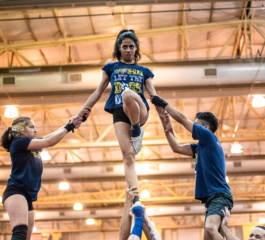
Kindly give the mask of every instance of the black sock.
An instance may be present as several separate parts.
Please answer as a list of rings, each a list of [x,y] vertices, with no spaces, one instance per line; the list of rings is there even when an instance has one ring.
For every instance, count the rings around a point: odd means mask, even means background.
[[[138,137],[139,136],[141,132],[140,125],[139,123],[136,124],[131,126],[132,136],[133,137]]]
[[[19,226],[15,226],[12,231],[13,232],[11,240],[26,240],[28,230],[28,226],[26,225],[17,225]]]
[[[133,200],[133,204],[134,204],[138,201],[140,201],[139,198],[139,196],[135,196]]]

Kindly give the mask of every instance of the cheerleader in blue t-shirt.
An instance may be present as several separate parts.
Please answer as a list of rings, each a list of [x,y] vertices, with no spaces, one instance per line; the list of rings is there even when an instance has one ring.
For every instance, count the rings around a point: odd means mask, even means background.
[[[33,226],[34,226],[34,215],[33,202],[37,200],[37,195],[41,186],[41,177],[43,170],[42,160],[40,154],[41,149],[53,146],[59,142],[66,134],[77,126],[81,124],[82,118],[76,118],[73,123],[69,123],[52,133],[40,139],[36,139],[37,130],[33,121],[28,117],[21,116],[13,120],[12,124],[1,137],[1,146],[6,149],[10,153],[12,164],[12,171],[5,190],[2,197],[2,203],[9,216],[10,223],[12,230],[12,236],[11,240],[30,240]],[[87,109],[83,113],[84,114],[88,113]]]
[[[147,122],[149,107],[144,95],[144,86],[150,96],[156,95],[156,92],[152,82],[153,74],[148,68],[141,66],[137,64],[141,57],[139,47],[139,41],[133,30],[122,30],[118,35],[114,47],[113,56],[113,60],[117,59],[118,62],[109,63],[103,67],[102,79],[99,85],[93,94],[88,99],[78,114],[73,119],[78,116],[82,117],[81,113],[83,108],[92,108],[100,98],[102,94],[109,84],[110,83],[112,88],[104,109],[113,115],[113,120],[115,131],[122,153],[125,166],[125,179],[130,182],[130,186],[137,186],[138,184],[137,176],[135,170],[135,155],[139,153],[141,149],[144,132],[141,127]],[[85,117],[89,117],[88,113]]]

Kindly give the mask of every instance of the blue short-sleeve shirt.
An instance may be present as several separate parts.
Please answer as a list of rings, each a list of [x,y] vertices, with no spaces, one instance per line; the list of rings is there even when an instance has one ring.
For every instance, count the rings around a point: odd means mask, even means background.
[[[123,107],[122,93],[125,89],[129,88],[135,92],[140,96],[149,111],[149,107],[144,95],[144,89],[145,81],[150,78],[154,78],[154,75],[148,68],[134,64],[127,64],[120,62],[116,62],[114,63],[109,63],[102,68],[106,73],[109,77],[112,88],[108,99],[105,106],[105,111],[112,113],[115,108]]]
[[[193,156],[196,160],[195,165],[196,182],[195,193],[195,199],[202,200],[202,201],[207,197],[215,193],[224,192],[231,192],[229,186],[226,181],[225,156],[221,144],[215,134],[203,126],[194,123],[193,126],[192,136],[194,140],[199,140],[199,142],[195,144],[190,144],[193,152]]]
[[[41,185],[41,177],[43,170],[43,166],[42,161],[39,150],[27,150],[28,146],[32,139],[27,137],[20,137],[22,138],[17,138],[11,143],[10,150],[11,159],[12,163],[12,169],[10,177],[8,181],[7,186],[14,185],[19,188],[27,192],[33,201],[37,201],[37,195],[40,189]]]

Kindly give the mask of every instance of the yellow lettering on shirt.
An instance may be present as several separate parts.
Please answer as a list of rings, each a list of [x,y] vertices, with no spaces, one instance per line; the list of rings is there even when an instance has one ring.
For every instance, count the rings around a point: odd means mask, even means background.
[[[139,94],[141,94],[142,93],[141,88],[141,84],[140,83],[130,82],[129,84],[129,88]]]
[[[35,158],[36,158],[40,159],[40,152],[38,151],[32,150],[31,152]]]
[[[116,69],[115,72],[117,74],[122,74],[126,73],[132,75],[136,75],[143,76],[143,72],[141,70],[130,68],[119,68],[121,69]]]
[[[122,90],[122,84],[120,82],[116,82],[114,83],[115,89],[115,94],[117,94],[121,92]]]

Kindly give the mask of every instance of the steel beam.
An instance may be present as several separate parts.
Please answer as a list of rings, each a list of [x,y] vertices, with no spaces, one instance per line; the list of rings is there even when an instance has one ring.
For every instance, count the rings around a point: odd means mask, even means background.
[[[102,0],[76,0],[78,1],[70,0],[48,0],[44,1],[40,0],[28,0],[30,1],[22,0],[18,1],[14,0],[0,1],[0,11],[17,11],[33,9],[34,10],[39,9],[62,8],[69,8],[92,7],[106,6],[111,7],[119,6],[134,5],[139,5],[162,4],[167,4],[188,3],[201,3],[201,0],[117,0],[113,1],[109,0],[110,1]],[[220,0],[217,2],[236,2],[241,0]],[[203,2],[212,2],[212,0],[207,0]]]
[[[265,21],[261,20],[236,20],[234,21],[216,22],[197,24],[181,26],[162,28],[150,29],[140,30],[136,31],[138,38],[145,37],[149,37],[165,35],[172,34],[179,34],[186,31],[189,32],[211,31],[219,29],[234,28],[238,27],[240,25],[253,23],[251,24],[258,26],[265,26]],[[37,49],[51,47],[63,46],[66,44],[69,46],[80,44],[85,44],[89,43],[91,44],[100,43],[116,39],[118,33],[108,33],[106,34],[101,34],[84,36],[63,38],[58,39],[54,40],[46,40],[35,42],[29,42],[17,43],[0,46],[0,50],[7,49],[11,50],[12,49],[20,50],[31,49]]]

